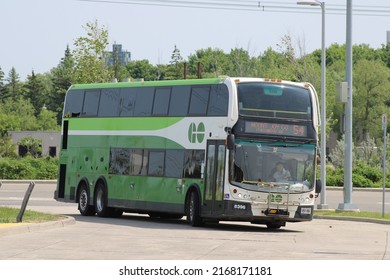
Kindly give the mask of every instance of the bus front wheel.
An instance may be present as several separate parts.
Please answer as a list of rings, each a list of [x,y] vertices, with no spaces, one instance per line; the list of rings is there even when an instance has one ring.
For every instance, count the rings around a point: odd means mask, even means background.
[[[201,226],[203,225],[203,221],[201,217],[200,216],[200,200],[198,195],[196,191],[192,191],[190,194],[187,210],[187,219],[193,227],[194,226]]]
[[[89,200],[89,194],[87,186],[86,186],[84,182],[80,187],[79,189],[78,198],[78,209],[82,216],[91,216],[95,214],[95,210],[93,205],[90,205]]]

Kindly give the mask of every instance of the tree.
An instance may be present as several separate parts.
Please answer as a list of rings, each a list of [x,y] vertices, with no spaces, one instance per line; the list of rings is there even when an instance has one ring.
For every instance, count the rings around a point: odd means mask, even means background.
[[[245,50],[241,48],[234,48],[236,49],[232,49],[228,55],[228,60],[231,62],[230,69],[226,74],[232,76],[244,77],[245,76],[257,76],[254,70],[255,69],[254,64],[255,66],[255,59],[251,58],[249,55],[248,51]]]
[[[73,81],[72,81],[75,64],[72,54],[68,46],[67,45],[64,56],[61,60],[57,67],[56,67],[51,70],[52,78],[53,89],[50,94],[47,106],[48,109],[56,113],[57,124],[60,124],[64,102],[66,92],[71,85]]]
[[[100,28],[96,19],[93,23],[89,22],[83,27],[87,33],[87,36],[77,38],[74,43],[76,48],[73,52],[73,56],[75,61],[75,70],[73,74],[73,81],[77,83],[85,83],[108,82],[114,75],[107,65],[105,59],[108,55],[105,50],[108,45],[108,31],[104,27]]]
[[[6,89],[4,83],[4,76],[5,78],[3,70],[2,70],[0,66],[0,100],[3,100],[3,97],[6,93]]]
[[[14,67],[12,67],[9,73],[7,80],[8,84],[6,86],[6,94],[1,97],[3,97],[3,101],[8,98],[17,99],[23,94],[22,87],[22,83],[20,82],[20,78]]]
[[[37,116],[45,104],[46,98],[44,85],[41,77],[36,75],[34,71],[32,71],[31,75],[28,75],[27,80],[27,81],[24,86],[26,90],[26,95],[29,99],[35,110],[35,116]]]
[[[171,76],[172,79],[178,79],[183,78],[184,70],[184,62],[179,50],[176,45],[174,45],[174,49],[171,56],[170,67],[167,69],[171,69],[173,70],[170,76]]]
[[[25,149],[25,151],[24,155],[30,155],[34,157],[40,157],[42,154],[42,140],[33,138],[32,136],[27,136],[23,138],[17,143],[17,144]]]
[[[110,71],[112,71],[114,76],[113,77],[119,81],[120,81],[126,78],[129,78],[129,74],[124,65],[122,65],[119,59],[119,56],[118,49],[117,45],[114,45],[113,50],[112,60],[113,62],[111,66],[109,67]]]
[[[0,130],[5,131],[15,130],[20,131],[27,130],[31,130],[33,131],[38,130],[38,125],[34,114],[35,112],[34,108],[28,100],[24,98],[20,97],[14,100],[10,98],[5,101],[2,105],[0,109],[0,114],[3,114],[3,117],[0,118],[0,122],[4,122],[4,129],[1,128],[2,125],[0,125]]]
[[[388,105],[390,104],[390,69],[381,61],[377,60],[371,61],[364,59],[356,63],[354,70],[354,79],[353,84],[355,88],[354,95],[354,105],[353,116],[354,122],[360,124],[353,127],[355,128],[354,134],[358,142],[367,141],[370,135],[375,138],[381,138],[381,117],[383,113],[390,113]]]
[[[40,131],[56,131],[60,130],[60,126],[57,123],[56,117],[56,113],[46,109],[47,108],[43,107],[40,112],[37,118],[37,123]]]
[[[217,49],[208,48],[204,49],[197,50],[195,54],[189,56],[188,60],[189,68],[189,74],[193,77],[197,77],[198,67],[198,63],[200,63],[201,69],[201,77],[217,77],[221,75],[226,75],[229,68],[228,57],[223,50],[216,48]]]
[[[133,61],[129,62],[126,66],[126,68],[131,77],[135,79],[143,79],[146,81],[150,81],[157,80],[156,68],[151,64],[150,64],[148,60],[144,59],[144,60]]]

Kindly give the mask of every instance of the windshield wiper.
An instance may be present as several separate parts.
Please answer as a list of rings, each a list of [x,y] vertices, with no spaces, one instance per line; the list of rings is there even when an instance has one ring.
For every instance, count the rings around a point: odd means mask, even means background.
[[[243,184],[250,184],[255,185],[259,187],[267,187],[284,186],[289,185],[289,183],[287,182],[273,182],[255,181],[244,180],[240,182]]]

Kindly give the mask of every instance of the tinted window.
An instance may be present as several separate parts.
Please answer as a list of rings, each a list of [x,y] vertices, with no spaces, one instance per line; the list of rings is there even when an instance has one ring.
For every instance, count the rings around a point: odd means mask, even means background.
[[[164,174],[164,162],[165,152],[163,151],[150,151],[149,156],[149,162],[148,175],[157,176],[163,176]]]
[[[168,114],[168,108],[170,99],[171,89],[172,88],[156,88],[154,102],[153,111],[153,115],[164,115],[164,116]]]
[[[183,172],[184,150],[168,150],[166,151],[165,170],[165,176],[168,177],[181,178],[183,174]]]
[[[206,113],[210,116],[226,116],[228,113],[228,90],[226,86],[227,85],[221,84],[223,85],[215,85],[211,86],[210,100],[208,108],[208,113]]]
[[[135,105],[134,116],[151,116],[153,103],[154,95],[154,87],[147,87],[143,88],[138,88],[137,91],[137,96]]]
[[[147,174],[148,156],[148,150],[140,149],[133,149],[135,150],[131,150],[130,161],[130,175],[145,175]]]
[[[186,116],[188,111],[188,107],[190,98],[191,87],[189,86],[177,86],[172,88],[172,90],[169,109],[169,116]]]
[[[84,90],[71,90],[67,93],[66,97],[64,109],[64,117],[72,117],[79,116],[81,113],[84,97]]]
[[[205,153],[203,150],[186,150],[185,152],[184,165],[184,177],[189,178],[201,178],[202,176],[202,171],[204,163]]]
[[[120,112],[120,116],[133,116],[134,114],[135,105],[136,97],[136,89],[134,88],[123,88],[121,89]]]
[[[255,82],[250,82],[246,83],[238,83],[238,95],[240,114],[243,115],[251,115],[271,117],[302,119],[311,119],[311,102],[309,89],[300,87],[280,84]]]
[[[110,151],[109,174],[124,175],[128,175],[130,170],[130,151],[129,149],[121,148],[111,148]]]
[[[189,115],[206,115],[209,96],[210,86],[204,87],[205,86],[201,87],[195,86],[193,87],[192,87],[190,104]]]
[[[119,116],[120,110],[120,100],[121,102],[120,93],[120,89],[102,89],[100,100],[99,111],[99,116],[106,117],[108,117]]]
[[[99,106],[100,90],[89,90],[91,91],[86,91],[85,94],[84,103],[82,113],[83,116],[97,116],[98,108]]]

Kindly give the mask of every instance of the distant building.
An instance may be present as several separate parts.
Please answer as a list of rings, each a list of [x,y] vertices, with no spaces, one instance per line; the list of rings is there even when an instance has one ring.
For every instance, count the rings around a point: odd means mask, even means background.
[[[387,31],[387,41],[385,42],[390,43],[390,31]]]
[[[61,138],[61,131],[8,131],[11,135],[11,139],[13,143],[17,146],[17,154],[20,156],[24,156],[26,152],[26,148],[17,143],[24,138],[29,136],[35,139],[42,140],[42,156],[46,156],[57,157],[59,154]]]
[[[131,61],[131,52],[122,49],[122,46],[123,45],[114,43],[111,52],[109,52],[108,59],[107,57],[106,62],[108,66],[112,66],[114,63],[114,59],[116,55],[119,62],[122,66],[124,66],[129,62]]]

